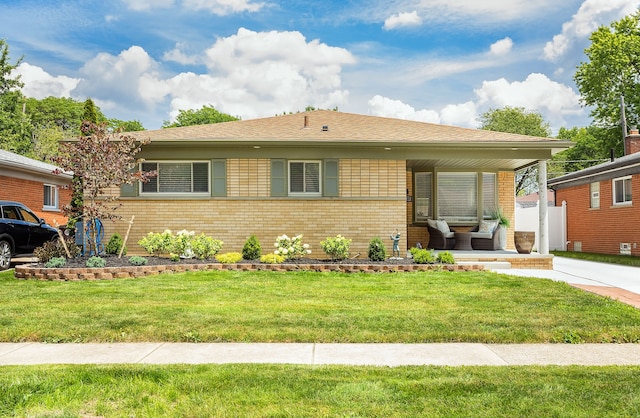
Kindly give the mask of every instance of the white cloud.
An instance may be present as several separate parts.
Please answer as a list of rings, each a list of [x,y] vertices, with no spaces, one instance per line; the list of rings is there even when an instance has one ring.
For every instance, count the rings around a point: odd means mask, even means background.
[[[620,0],[585,0],[569,22],[563,24],[561,33],[554,36],[552,41],[547,42],[544,48],[544,58],[549,61],[553,61],[564,55],[576,40],[588,38],[593,31],[603,24],[608,24],[611,20],[616,20],[637,10],[640,5],[638,1]]]
[[[59,97],[70,97],[72,92],[81,80],[65,76],[53,76],[46,72],[40,67],[34,66],[23,62],[14,70],[16,74],[21,75],[21,81],[26,85],[22,88],[22,92],[25,96],[38,99],[42,99],[50,96]]]
[[[248,11],[249,12],[256,12],[260,10],[264,7],[264,3],[252,3],[251,0],[183,0],[184,7],[195,10],[206,10],[218,15],[224,15]]]
[[[80,73],[84,78],[78,86],[75,93],[81,97],[93,97],[97,103],[99,99],[108,97],[112,100],[122,104],[135,105],[143,104],[152,105],[154,100],[158,99],[158,95],[150,95],[141,90],[141,82],[145,81],[154,76],[157,64],[147,53],[144,49],[138,46],[133,46],[116,56],[106,53],[101,53],[89,61],[81,68]]]
[[[513,43],[511,38],[507,37],[494,43],[490,47],[490,52],[491,54],[499,56],[508,54],[512,49]]]
[[[375,116],[379,116],[432,123],[440,123],[440,117],[438,112],[431,110],[417,110],[411,106],[402,102],[402,101],[388,98],[378,95],[377,95],[370,99],[368,103],[369,109],[369,113]]]
[[[186,45],[182,43],[177,43],[174,49],[168,51],[163,54],[163,61],[171,61],[179,63],[179,64],[188,65],[196,64],[200,62],[200,57],[192,55],[190,56],[183,52]]]
[[[492,81],[484,81],[481,88],[474,90],[481,104],[488,103],[500,107],[508,106],[523,107],[536,110],[546,109],[550,112],[560,114],[573,114],[580,111],[579,95],[568,86],[551,80],[544,74],[532,73],[523,81],[509,82],[503,78]]]
[[[399,27],[403,27],[418,26],[422,24],[422,18],[418,15],[417,11],[413,10],[415,11],[400,13],[392,15],[385,20],[383,27],[386,30],[390,30],[395,29]]]
[[[441,123],[447,125],[477,128],[478,122],[477,107],[475,103],[470,101],[460,104],[453,104],[445,106],[440,113],[441,113]]]
[[[265,3],[254,3],[250,0],[182,0],[177,3],[183,8],[196,11],[205,10],[217,15],[223,16],[234,13],[247,12],[256,12],[260,10],[264,7]],[[176,2],[176,0],[123,0],[129,9],[137,11],[145,11],[162,8],[171,8]]]
[[[137,11],[143,11],[160,8],[168,8],[174,5],[175,0],[121,0],[126,4],[129,9]]]

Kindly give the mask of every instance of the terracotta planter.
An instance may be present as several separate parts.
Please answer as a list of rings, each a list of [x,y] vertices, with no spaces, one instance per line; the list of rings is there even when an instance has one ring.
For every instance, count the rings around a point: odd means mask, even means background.
[[[515,231],[514,236],[515,246],[518,253],[523,254],[530,254],[535,243],[535,231]]]

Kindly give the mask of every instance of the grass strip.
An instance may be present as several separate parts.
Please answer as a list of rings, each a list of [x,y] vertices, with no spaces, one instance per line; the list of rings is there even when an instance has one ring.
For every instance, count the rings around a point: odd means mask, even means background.
[[[0,416],[46,416],[173,417],[228,416],[261,417],[271,416],[292,417],[360,416],[375,417],[484,417],[551,416],[574,417],[597,416],[640,416],[640,387],[637,383],[638,367],[417,367],[386,368],[331,366],[247,365],[152,366],[67,366],[3,367],[0,376]]]
[[[11,342],[33,341],[50,342],[137,342],[149,341],[230,342],[325,342],[363,343],[384,342],[408,343],[435,342],[532,343],[640,342],[640,310],[613,300],[584,292],[564,283],[485,272],[443,272],[364,274],[350,274],[303,272],[258,272],[210,271],[159,275],[139,279],[69,282],[26,281],[14,279],[10,272],[0,273],[0,341]]]

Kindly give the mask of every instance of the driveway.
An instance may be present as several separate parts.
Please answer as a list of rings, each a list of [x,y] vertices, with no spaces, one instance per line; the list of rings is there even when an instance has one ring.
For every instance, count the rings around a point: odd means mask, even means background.
[[[634,267],[580,260],[556,256],[553,260],[554,270],[531,270],[521,269],[499,270],[497,272],[519,276],[545,278],[557,281],[564,281],[576,287],[602,295],[611,297],[640,308],[640,267]]]

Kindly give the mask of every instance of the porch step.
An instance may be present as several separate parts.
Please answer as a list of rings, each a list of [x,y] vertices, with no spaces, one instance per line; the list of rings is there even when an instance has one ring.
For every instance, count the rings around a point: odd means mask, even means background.
[[[511,263],[506,261],[484,261],[478,260],[480,261],[460,261],[456,264],[463,265],[477,265],[479,264],[484,266],[485,270],[498,270],[511,269]]]

